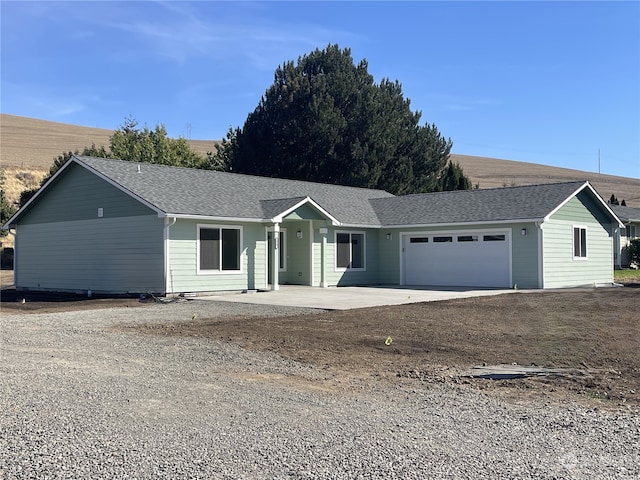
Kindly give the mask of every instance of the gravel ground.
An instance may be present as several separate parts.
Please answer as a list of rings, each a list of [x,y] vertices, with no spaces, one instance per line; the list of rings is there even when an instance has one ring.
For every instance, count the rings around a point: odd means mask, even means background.
[[[247,305],[195,300],[165,305],[58,313],[2,316],[0,340],[0,478],[106,478],[139,479],[155,478],[270,479],[474,478],[605,479],[640,478],[640,418],[632,413],[589,410],[573,404],[515,404],[453,385],[400,383],[393,389],[350,378],[348,388],[325,388],[328,373],[321,368],[305,365],[209,339],[153,336],[112,331],[112,325],[187,320],[195,313],[204,318],[219,315],[277,315],[314,313],[306,309]]]

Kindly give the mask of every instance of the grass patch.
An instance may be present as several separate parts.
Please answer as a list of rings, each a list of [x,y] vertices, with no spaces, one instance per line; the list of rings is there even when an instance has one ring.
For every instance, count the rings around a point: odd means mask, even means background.
[[[614,279],[616,283],[623,283],[632,281],[635,282],[640,282],[640,270],[627,269],[623,270],[614,270]]]

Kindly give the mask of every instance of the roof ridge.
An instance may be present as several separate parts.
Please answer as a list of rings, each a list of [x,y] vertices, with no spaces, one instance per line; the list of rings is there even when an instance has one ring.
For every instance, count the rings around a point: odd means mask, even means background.
[[[125,160],[117,158],[108,158],[78,155],[74,155],[78,160],[87,159],[102,161],[115,162],[126,164],[148,165],[155,167],[161,167],[167,169],[174,169],[205,172],[208,174],[230,175],[270,180],[290,183],[302,183],[326,186],[333,186],[343,188],[368,191],[371,192],[382,192],[388,195],[394,195],[382,189],[362,187],[347,185],[329,183],[325,183],[317,181],[294,179],[290,179],[278,177],[273,177],[251,174],[233,172],[229,172],[218,170],[200,169],[192,167],[177,166],[154,163],[134,161]]]
[[[487,192],[499,190],[505,190],[548,186],[567,185],[572,184],[579,185],[583,185],[589,180],[574,180],[576,181],[553,182],[521,185],[498,187],[484,188],[461,190],[452,190],[432,192],[415,193],[397,196],[397,198],[403,197],[402,198],[414,196],[429,195],[437,195],[446,193],[451,194],[470,192]]]

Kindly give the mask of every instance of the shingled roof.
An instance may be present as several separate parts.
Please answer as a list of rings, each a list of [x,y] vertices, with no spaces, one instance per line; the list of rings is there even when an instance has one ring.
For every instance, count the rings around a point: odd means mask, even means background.
[[[562,183],[534,185],[487,189],[481,189],[408,195],[399,197],[370,200],[381,224],[386,226],[403,225],[424,225],[531,220],[542,220],[564,202],[581,189],[587,186],[587,182],[568,182]]]
[[[78,156],[75,161],[106,177],[126,191],[140,198],[166,214],[255,219],[269,219],[308,196],[342,224],[361,225],[378,225],[378,219],[369,200],[373,198],[393,197],[389,192],[378,190],[238,174],[149,164],[141,164],[125,161]]]
[[[618,217],[618,218],[624,222],[640,222],[640,209],[625,206],[611,205],[611,208]]]
[[[330,218],[343,226],[381,227],[466,224],[517,221],[541,221],[583,189],[587,189],[617,221],[615,216],[587,181],[408,195],[396,197],[386,191],[309,182],[167,166],[82,156],[74,156],[72,161],[91,171],[165,215],[203,217],[250,221],[271,221],[308,200]],[[22,210],[12,217],[11,222],[21,215]]]

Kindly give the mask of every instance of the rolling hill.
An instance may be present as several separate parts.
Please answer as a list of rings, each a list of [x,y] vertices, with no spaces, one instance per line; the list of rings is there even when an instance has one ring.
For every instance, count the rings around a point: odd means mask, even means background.
[[[55,157],[66,151],[81,149],[92,144],[107,146],[112,130],[71,125],[5,114],[0,114],[0,163],[5,171],[7,197],[11,200],[18,199],[21,190],[38,185],[40,180],[47,172]],[[620,200],[625,199],[628,206],[640,208],[640,179],[607,175],[516,161],[456,154],[451,154],[452,161],[459,163],[474,185],[478,184],[480,188],[491,188],[512,185],[521,185],[581,180],[588,180],[606,201],[613,194]],[[217,142],[213,140],[187,140],[193,149],[203,154],[213,150]]]

